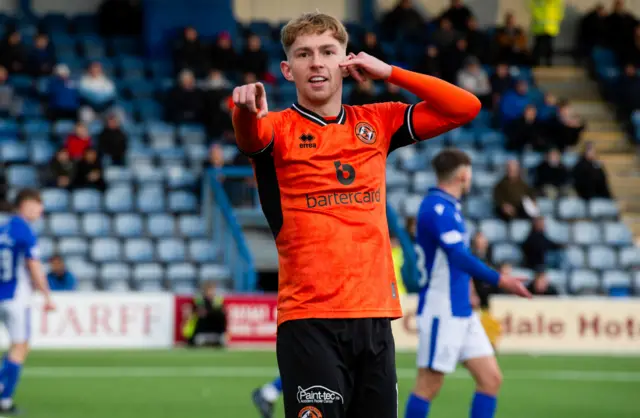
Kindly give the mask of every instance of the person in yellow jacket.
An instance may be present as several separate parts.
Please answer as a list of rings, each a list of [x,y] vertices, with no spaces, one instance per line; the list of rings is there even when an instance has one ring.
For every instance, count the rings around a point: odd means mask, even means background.
[[[406,289],[403,281],[402,274],[402,267],[404,263],[404,255],[402,247],[396,238],[391,239],[392,254],[392,258],[394,266],[398,292],[401,296],[402,295],[406,294]]]
[[[555,37],[559,34],[561,23],[564,17],[564,9],[565,7],[564,0],[530,0],[531,24],[531,32],[534,37],[534,42],[533,57],[536,65],[542,65],[543,58],[545,65],[551,66],[554,49],[553,45]]]
[[[203,284],[201,293],[194,296],[190,309],[189,318],[184,325],[182,329],[183,335],[189,346],[201,346],[205,345],[209,346],[220,347],[224,346],[224,336],[227,324],[226,314],[223,307],[224,298],[216,294],[216,286],[214,282],[207,282]]]

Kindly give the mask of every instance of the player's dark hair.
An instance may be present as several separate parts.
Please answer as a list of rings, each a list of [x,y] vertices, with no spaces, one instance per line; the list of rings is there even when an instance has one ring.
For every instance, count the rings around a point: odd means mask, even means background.
[[[38,190],[31,188],[26,188],[20,190],[17,194],[14,201],[14,207],[17,208],[24,202],[29,201],[35,201],[42,204],[42,198],[40,193]]]
[[[459,167],[464,166],[471,166],[471,158],[463,151],[456,149],[445,149],[438,153],[432,161],[432,166],[439,180],[447,180],[454,174]]]

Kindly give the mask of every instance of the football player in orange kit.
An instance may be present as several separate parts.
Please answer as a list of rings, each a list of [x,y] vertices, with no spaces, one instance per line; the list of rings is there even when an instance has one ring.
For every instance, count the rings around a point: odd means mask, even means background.
[[[279,255],[277,360],[281,375],[286,418],[330,418],[359,417],[396,418],[398,406],[394,343],[390,321],[402,316],[392,257],[386,215],[385,171],[387,155],[395,149],[437,136],[471,121],[482,107],[474,95],[442,80],[395,67],[367,54],[346,54],[348,35],[343,25],[335,17],[320,13],[307,13],[291,21],[282,29],[281,40],[288,59],[280,64],[284,77],[297,86],[297,102],[281,112],[269,112],[264,84],[256,83],[235,87],[233,121],[238,148],[252,159],[262,208],[274,236]],[[413,105],[398,102],[356,106],[342,105],[342,79],[350,76],[360,83],[366,78],[392,83],[418,96],[423,101]]]

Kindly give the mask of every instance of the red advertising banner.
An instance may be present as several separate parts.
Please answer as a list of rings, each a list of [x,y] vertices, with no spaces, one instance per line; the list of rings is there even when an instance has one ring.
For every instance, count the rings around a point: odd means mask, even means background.
[[[224,304],[227,315],[227,344],[232,345],[254,345],[275,344],[276,340],[277,320],[277,299],[276,295],[225,295],[224,300]]]
[[[186,341],[183,336],[183,328],[190,317],[193,298],[193,296],[176,295],[174,299],[175,308],[174,335],[174,342],[177,344],[185,343]]]

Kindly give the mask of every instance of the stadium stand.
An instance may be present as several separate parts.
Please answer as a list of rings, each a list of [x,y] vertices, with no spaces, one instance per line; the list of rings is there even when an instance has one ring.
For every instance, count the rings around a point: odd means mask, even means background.
[[[268,82],[269,101],[279,110],[295,100],[295,89],[281,77],[277,66],[282,54],[276,38],[280,27],[264,22],[252,22],[235,33],[219,35],[215,49],[235,48],[238,65],[218,61],[218,66],[231,65],[226,73],[202,71],[194,60],[200,52],[186,46],[196,34],[186,31],[173,56],[146,61],[140,36],[104,36],[97,33],[98,19],[95,15],[68,16],[50,13],[37,21],[0,16],[1,27],[9,34],[14,23],[26,51],[31,51],[37,26],[49,36],[51,55],[58,65],[36,76],[11,69],[1,77],[0,95],[20,98],[20,108],[3,108],[0,124],[0,157],[11,197],[18,187],[41,185],[48,215],[40,227],[44,257],[61,253],[83,289],[194,290],[202,279],[215,279],[227,288],[250,289],[256,285],[251,276],[253,254],[248,254],[239,224],[261,217],[252,186],[243,179],[250,176],[229,135],[228,109],[220,111],[228,87],[244,78],[242,71],[257,68],[259,78]],[[551,120],[557,111],[538,87],[526,59],[506,54],[510,45],[500,28],[472,29],[464,42],[447,48],[449,26],[430,25],[428,45],[405,34],[394,37],[380,27],[373,28],[349,22],[353,48],[383,54],[390,62],[454,80],[472,51],[479,56],[484,77],[490,81],[492,91],[480,116],[469,125],[416,146],[398,150],[390,156],[387,169],[388,206],[404,225],[414,216],[423,193],[436,181],[429,168],[429,159],[446,145],[464,149],[473,157],[475,174],[473,190],[464,203],[471,231],[481,231],[491,241],[493,262],[522,266],[523,256],[520,245],[527,236],[531,223],[522,219],[502,220],[497,217],[492,199],[493,188],[503,176],[506,161],[518,159],[528,183],[534,182],[533,170],[545,159],[543,150],[508,151],[506,117],[520,118],[525,104],[534,104],[541,122],[544,111]],[[541,214],[547,217],[547,234],[564,247],[568,266],[552,269],[549,276],[562,293],[591,292],[625,294],[639,291],[640,282],[631,280],[635,270],[640,267],[640,251],[634,246],[630,231],[621,220],[617,203],[606,196],[585,201],[570,192],[557,198],[535,196]],[[93,105],[95,115],[85,118],[91,146],[98,147],[102,158],[94,168],[104,180],[106,188],[77,188],[58,180],[66,175],[64,160],[53,182],[49,177],[50,163],[73,131],[79,136],[72,116],[87,100],[75,85],[89,64],[99,62],[107,82],[113,82],[115,96],[106,107]],[[101,116],[108,107],[121,116],[121,130],[125,137],[126,159],[118,162],[117,151],[107,152],[99,147],[104,127]],[[614,53],[598,45],[590,51],[598,80],[612,91],[621,74]],[[350,83],[345,86],[344,98],[354,103],[381,97],[403,98],[398,92],[375,83],[362,94]],[[570,172],[581,157],[573,145],[561,157]],[[508,95],[520,109],[515,115],[506,115],[497,100]],[[187,73],[173,61],[185,63],[196,73],[197,81],[192,86]],[[514,80],[526,83],[528,90],[519,94],[512,90]],[[167,108],[167,97],[181,105]],[[630,119],[640,126],[637,110]],[[520,269],[523,275],[533,277],[533,271]],[[219,107],[211,112],[210,100]]]

